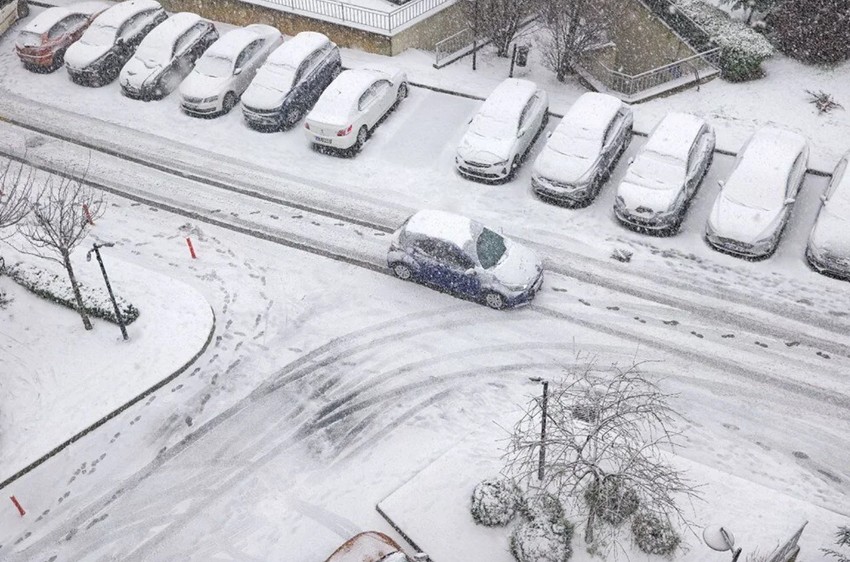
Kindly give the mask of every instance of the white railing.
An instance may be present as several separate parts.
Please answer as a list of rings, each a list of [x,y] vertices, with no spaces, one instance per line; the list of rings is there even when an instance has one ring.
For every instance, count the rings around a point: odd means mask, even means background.
[[[440,41],[435,46],[435,66],[439,65],[443,60],[460,51],[471,47],[473,42],[473,33],[471,29],[467,28]]]
[[[353,5],[335,0],[263,0],[267,3],[274,4],[291,11],[317,18],[365,27],[389,34],[430,11],[456,2],[458,0],[413,0],[391,11],[383,11]]]

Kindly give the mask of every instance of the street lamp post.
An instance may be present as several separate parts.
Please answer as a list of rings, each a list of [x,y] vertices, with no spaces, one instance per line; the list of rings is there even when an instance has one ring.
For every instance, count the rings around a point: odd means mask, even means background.
[[[737,562],[742,552],[742,547],[735,548],[735,539],[731,532],[721,526],[712,525],[705,528],[703,532],[703,538],[707,546],[716,551],[730,551],[732,558],[732,562]]]
[[[91,254],[94,252],[100,267],[114,310],[116,318],[120,328],[124,340],[128,340],[128,334],[121,314],[110,283],[108,277],[99,249],[102,247],[110,247],[114,246],[114,243],[109,242],[101,244],[93,243],[92,250],[87,251],[87,261],[91,261]]]
[[[545,456],[546,421],[547,419],[548,393],[548,381],[539,377],[533,377],[528,380],[535,382],[543,383],[543,390],[541,407],[542,411],[540,447],[539,453],[538,480],[542,481],[544,476]]]

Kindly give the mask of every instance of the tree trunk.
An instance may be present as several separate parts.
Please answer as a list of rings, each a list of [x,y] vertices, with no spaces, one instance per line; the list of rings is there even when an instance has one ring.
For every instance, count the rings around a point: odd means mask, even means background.
[[[747,25],[750,25],[755,10],[755,6],[751,6],[749,12],[746,22]]]
[[[565,55],[560,58],[557,66],[556,75],[556,79],[560,82],[565,82],[569,69],[568,59],[566,55]]]
[[[594,539],[595,512],[595,510],[591,508],[589,511],[588,518],[586,524],[584,536],[585,543],[588,545],[592,544]]]
[[[92,325],[84,307],[83,301],[70,259],[69,252],[63,250],[62,255],[65,267],[69,277],[72,287],[77,305],[78,310],[86,330],[92,330]]]

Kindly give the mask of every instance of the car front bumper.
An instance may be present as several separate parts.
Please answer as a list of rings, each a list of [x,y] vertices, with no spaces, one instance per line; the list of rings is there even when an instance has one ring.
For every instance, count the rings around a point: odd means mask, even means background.
[[[538,276],[526,290],[508,294],[506,300],[506,305],[510,307],[516,307],[529,304],[540,290],[542,288],[544,276],[542,270]]]
[[[181,108],[186,113],[193,116],[207,116],[222,112],[220,102],[217,98],[215,101],[196,101],[183,98],[181,101]]]
[[[714,234],[706,233],[705,238],[710,245],[719,251],[739,257],[751,259],[765,258],[771,255],[777,244],[766,244],[760,243],[750,244],[724,237]]]
[[[592,199],[592,192],[589,185],[575,186],[556,182],[537,176],[532,176],[532,189],[541,199],[554,201],[567,204],[576,205],[586,204]]]
[[[272,110],[261,110],[249,109],[243,105],[243,116],[246,123],[251,127],[257,129],[276,129],[282,127],[282,113],[280,109]]]
[[[505,179],[510,176],[510,166],[508,163],[490,164],[473,162],[469,162],[459,157],[456,157],[455,166],[458,172],[464,177],[475,180],[490,181],[497,181]]]
[[[654,217],[648,217],[644,215],[632,213],[627,209],[621,208],[614,206],[614,214],[619,221],[637,230],[653,232],[661,232],[669,230],[674,227],[676,223],[674,214],[666,214]]]
[[[846,259],[842,260],[826,258],[813,251],[810,246],[807,246],[805,254],[809,265],[817,272],[834,277],[850,281],[850,259]]]

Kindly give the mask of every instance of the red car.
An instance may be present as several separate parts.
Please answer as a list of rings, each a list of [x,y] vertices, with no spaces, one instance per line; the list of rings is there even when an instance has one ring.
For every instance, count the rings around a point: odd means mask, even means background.
[[[98,15],[112,5],[107,2],[92,1],[65,6],[48,8],[34,18],[19,33],[15,48],[17,54],[27,69],[36,72],[52,72],[63,64],[65,50],[80,37]]]
[[[409,558],[395,541],[383,533],[372,531],[368,531],[354,536],[337,549],[325,562],[401,562],[428,561],[428,556],[418,554],[416,558]]]

